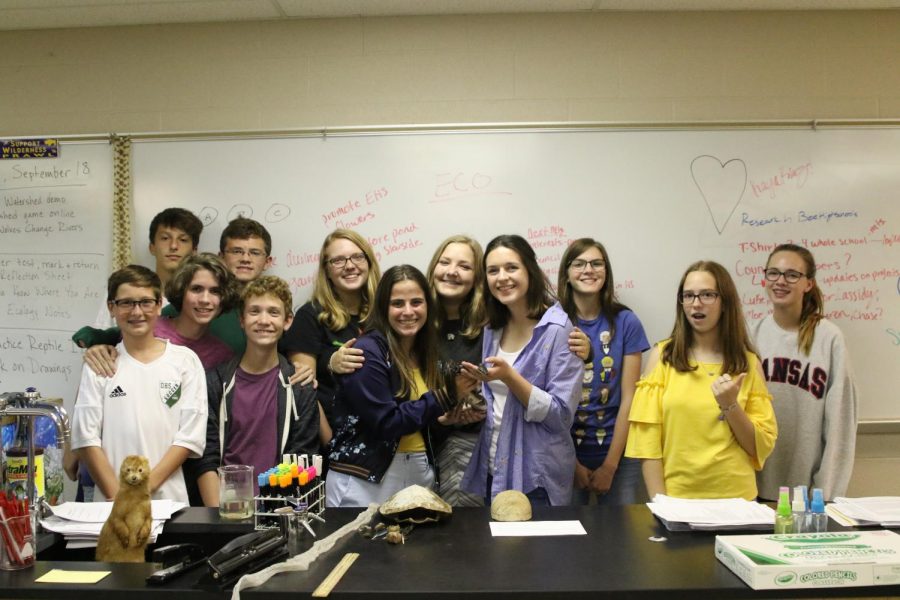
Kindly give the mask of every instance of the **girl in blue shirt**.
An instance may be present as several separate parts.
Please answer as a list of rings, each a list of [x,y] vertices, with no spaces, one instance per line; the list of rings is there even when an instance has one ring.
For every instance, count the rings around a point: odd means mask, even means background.
[[[641,354],[650,347],[638,316],[617,300],[612,269],[606,249],[600,242],[589,238],[582,238],[573,242],[563,254],[559,269],[558,288],[560,302],[579,330],[589,337],[592,353],[584,365],[581,396],[571,431],[576,451],[573,504],[587,505],[592,495],[596,495],[598,504],[631,504],[645,501],[639,460],[623,457],[628,431],[628,415],[641,367]]]

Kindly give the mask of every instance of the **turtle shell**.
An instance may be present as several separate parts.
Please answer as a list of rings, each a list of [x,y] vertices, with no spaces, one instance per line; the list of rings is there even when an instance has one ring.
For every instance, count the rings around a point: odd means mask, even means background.
[[[436,522],[448,518],[452,513],[452,507],[433,491],[418,485],[412,485],[396,493],[381,505],[379,511],[382,516],[392,521],[419,524],[429,522]]]

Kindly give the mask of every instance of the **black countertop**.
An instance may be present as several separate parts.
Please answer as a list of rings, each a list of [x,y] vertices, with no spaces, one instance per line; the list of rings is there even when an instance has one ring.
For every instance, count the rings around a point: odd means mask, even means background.
[[[310,571],[279,574],[259,588],[245,590],[241,595],[253,599],[285,598],[287,594],[310,594],[348,551],[361,554],[331,594],[333,598],[404,599],[441,597],[482,598],[588,597],[649,598],[697,597],[714,598],[783,598],[784,590],[753,591],[714,557],[715,533],[667,532],[643,505],[620,507],[562,507],[535,509],[534,520],[580,520],[588,534],[583,536],[516,538],[492,538],[488,508],[459,508],[447,523],[416,527],[404,545],[394,546],[352,534],[312,565]],[[57,546],[41,555],[33,570],[0,573],[0,598],[99,598],[111,600],[182,596],[179,600],[231,597],[228,591],[211,592],[193,587],[205,570],[204,566],[161,587],[148,587],[143,580],[157,568],[152,564],[108,564],[64,559],[80,557]],[[169,522],[158,543],[200,542],[211,552],[235,536],[251,531],[251,522],[221,522],[215,509],[186,509]],[[111,575],[95,585],[37,584],[33,580],[52,568],[112,571]],[[851,597],[900,596],[900,586],[789,590],[791,597]],[[329,509],[326,513],[327,525],[314,524],[320,539],[357,516],[359,509]],[[660,536],[666,539],[660,542],[648,539]]]

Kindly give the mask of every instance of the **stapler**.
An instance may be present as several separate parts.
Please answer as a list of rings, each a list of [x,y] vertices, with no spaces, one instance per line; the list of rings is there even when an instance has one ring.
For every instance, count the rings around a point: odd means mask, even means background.
[[[245,574],[254,572],[288,557],[287,540],[285,533],[277,529],[268,529],[248,533],[232,540],[211,556],[207,560],[211,579],[220,586],[228,586],[240,577]]]
[[[160,585],[198,566],[207,560],[207,556],[200,545],[191,543],[184,543],[161,547],[154,550],[151,557],[152,562],[161,562],[163,568],[148,576],[146,580],[149,585]]]

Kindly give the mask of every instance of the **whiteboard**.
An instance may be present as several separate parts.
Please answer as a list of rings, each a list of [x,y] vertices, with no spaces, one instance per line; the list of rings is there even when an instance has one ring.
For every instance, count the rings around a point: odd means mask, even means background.
[[[736,279],[749,321],[760,319],[768,310],[760,275],[771,245],[788,240],[810,246],[817,258],[828,314],[844,330],[859,383],[861,420],[899,419],[900,286],[900,129],[854,129],[815,130],[647,131],[514,131],[405,133],[297,138],[146,141],[134,144],[135,254],[148,263],[146,231],[153,214],[170,205],[191,208],[206,224],[200,248],[217,252],[219,235],[229,219],[240,214],[260,220],[273,234],[274,272],[290,282],[297,307],[309,298],[322,238],[337,226],[353,228],[371,240],[383,267],[410,262],[423,270],[439,241],[452,234],[468,233],[485,244],[498,233],[519,233],[532,243],[549,278],[555,282],[561,254],[570,240],[584,236],[596,237],[608,247],[620,298],[639,315],[651,340],[664,339],[672,329],[677,281],[688,264],[703,257],[723,263]]]
[[[107,141],[88,143],[61,143],[58,159],[0,160],[0,392],[24,391],[27,386],[34,386],[46,397],[61,397],[71,410],[81,373],[82,353],[69,339],[76,329],[93,322],[106,297],[106,282],[110,266],[112,187],[112,151]]]

